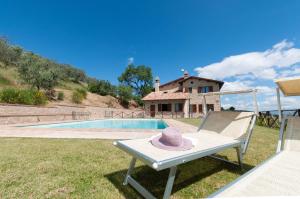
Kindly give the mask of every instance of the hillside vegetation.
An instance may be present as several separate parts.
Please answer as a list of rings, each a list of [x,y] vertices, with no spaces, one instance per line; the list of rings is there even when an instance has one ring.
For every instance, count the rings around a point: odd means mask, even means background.
[[[62,64],[38,55],[32,52],[27,51],[20,47],[12,45],[5,39],[0,37],[0,102],[3,103],[29,104],[34,105],[57,104],[79,104],[96,106],[111,107],[119,108],[124,107],[128,108],[133,106],[142,105],[141,98],[150,92],[152,88],[152,73],[150,67],[142,66],[136,67],[132,65],[128,66],[124,73],[119,78],[120,85],[116,86],[105,80],[100,80],[93,78],[87,76],[84,71],[68,64]]]
[[[88,84],[84,82],[77,83],[70,81],[60,81],[54,89],[57,95],[62,92],[64,96],[62,100],[49,100],[46,105],[76,105],[72,100],[72,96],[73,92],[77,89],[88,89]],[[11,88],[18,89],[27,89],[31,86],[23,83],[19,76],[17,69],[14,67],[9,67],[5,68],[0,68],[0,90]],[[119,108],[123,108],[118,99],[112,96],[108,95],[103,96],[89,92],[87,92],[87,98],[82,101],[81,105],[95,106],[104,107]],[[131,107],[136,105],[132,103]]]

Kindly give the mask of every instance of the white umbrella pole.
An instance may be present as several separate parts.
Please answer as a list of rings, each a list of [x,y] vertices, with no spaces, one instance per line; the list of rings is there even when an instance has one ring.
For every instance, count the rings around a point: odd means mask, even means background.
[[[281,107],[282,109],[281,105],[280,92],[280,90],[278,86],[276,89],[277,94],[277,98],[278,112],[279,120],[280,124],[282,120],[282,111]]]

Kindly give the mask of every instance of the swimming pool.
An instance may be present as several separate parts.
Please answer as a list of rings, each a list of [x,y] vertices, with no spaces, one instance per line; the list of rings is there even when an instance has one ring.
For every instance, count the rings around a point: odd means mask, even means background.
[[[151,119],[106,119],[102,120],[85,121],[77,122],[61,123],[42,125],[28,126],[26,127],[43,128],[106,128],[110,129],[110,128],[131,129],[163,129],[167,127],[168,126],[165,122],[161,120]]]

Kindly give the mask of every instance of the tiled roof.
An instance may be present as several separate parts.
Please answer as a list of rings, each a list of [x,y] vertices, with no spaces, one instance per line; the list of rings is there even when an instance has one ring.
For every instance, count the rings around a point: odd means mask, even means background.
[[[172,81],[165,83],[159,86],[162,87],[163,87],[170,84],[177,82],[180,83],[178,82],[183,82],[189,79],[195,79],[208,81],[215,82],[219,84],[220,88],[223,86],[224,82],[222,81],[216,80],[205,78],[194,76],[190,76],[186,78],[182,77]]]
[[[189,93],[184,93],[180,92],[176,93],[168,93],[160,91],[161,92],[152,92],[150,93],[141,100],[147,101],[156,100],[165,100],[182,99],[188,99],[189,97]]]

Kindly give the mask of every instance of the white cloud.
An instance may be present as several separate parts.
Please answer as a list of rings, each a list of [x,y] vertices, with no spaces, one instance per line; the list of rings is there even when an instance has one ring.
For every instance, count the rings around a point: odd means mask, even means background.
[[[284,70],[281,70],[278,75],[278,78],[286,77],[295,76],[299,76],[300,74],[300,66],[295,66],[295,67]]]
[[[277,110],[277,97],[275,95],[267,98],[262,98],[264,99],[260,101],[260,108],[262,111],[267,110]],[[300,100],[299,97],[288,97],[290,98],[281,97],[281,103],[282,107],[285,111],[287,109],[291,109],[300,108],[294,105],[298,105]]]
[[[251,89],[257,89],[259,93],[270,94],[274,94],[276,92],[275,88],[270,87],[268,86],[258,85],[254,85],[255,82],[253,81],[235,81],[231,82],[225,82],[221,90],[224,91],[235,91]]]
[[[224,91],[233,91],[246,90],[252,88],[250,87],[243,82],[239,81],[235,81],[233,82],[225,82],[221,90]]]
[[[296,48],[292,48],[295,44],[286,40],[283,40],[282,42],[275,44],[272,48],[262,52],[251,52],[238,55],[230,56],[225,58],[220,62],[215,63],[211,64],[201,67],[195,69],[199,76],[204,77],[218,79],[222,79],[235,76],[248,75],[252,75],[258,78],[267,79],[273,79],[277,77],[278,69],[281,68],[289,67],[295,64],[300,63],[300,49]]]
[[[134,63],[134,57],[129,57],[128,60],[128,65],[130,65]]]
[[[235,76],[237,79],[242,80],[254,80],[256,77],[254,75],[250,74],[246,74],[244,75],[239,75]]]
[[[257,91],[266,95],[275,94],[276,93],[276,89],[271,87],[265,86],[256,86],[255,89],[259,90]]]
[[[196,68],[195,70],[200,77],[205,77],[215,79],[220,79],[225,82],[222,88],[222,91],[233,91],[251,89],[258,89],[257,98],[260,111],[271,110],[277,110],[277,102],[275,85],[273,79],[282,77],[299,76],[300,74],[300,48],[295,48],[294,43],[284,40],[276,44],[271,48],[267,50],[259,52],[251,52],[227,57],[219,62]],[[252,97],[248,95],[232,95],[227,97],[223,96],[221,99],[223,108],[228,108],[232,106],[239,110],[253,110]],[[290,109],[299,108],[300,101],[300,97],[291,97],[287,98],[283,97],[281,98],[283,109]]]

